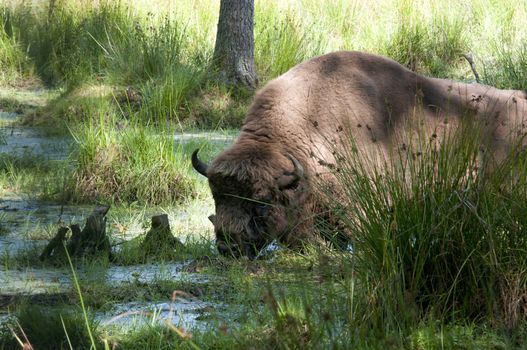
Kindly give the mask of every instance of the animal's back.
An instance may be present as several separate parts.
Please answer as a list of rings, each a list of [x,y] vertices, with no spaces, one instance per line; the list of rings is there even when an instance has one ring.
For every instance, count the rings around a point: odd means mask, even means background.
[[[390,127],[415,104],[414,96],[423,78],[391,60],[383,57],[357,52],[338,52],[314,58],[295,67],[281,76],[269,82],[256,96],[245,121],[241,139],[245,137],[277,143],[287,152],[295,154],[312,169],[319,168],[321,163],[333,163],[332,148],[337,144],[340,136],[352,131],[358,143],[377,143],[385,142],[390,133]]]
[[[488,120],[489,128],[497,129],[504,119],[515,119],[517,123],[523,121],[527,104],[524,93],[517,91],[506,91],[479,84],[467,84],[421,76],[407,69],[393,60],[375,55],[358,52],[337,52],[314,58],[296,66],[286,73],[268,83],[256,96],[250,109],[242,130],[248,137],[277,143],[288,152],[299,155],[311,168],[320,168],[320,163],[333,163],[333,148],[338,147],[342,134],[347,138],[351,134],[364,151],[379,149],[385,154],[390,147],[394,147],[403,134],[422,127],[431,136],[445,134],[458,127],[460,119],[468,113],[479,114],[483,118],[502,112],[501,117]],[[516,106],[508,107],[513,96]],[[494,138],[505,138],[502,131]]]

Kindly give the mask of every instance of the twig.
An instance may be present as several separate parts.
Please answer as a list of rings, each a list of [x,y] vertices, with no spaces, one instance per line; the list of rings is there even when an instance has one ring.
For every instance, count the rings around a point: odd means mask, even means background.
[[[477,83],[480,83],[480,78],[475,66],[472,53],[469,53],[461,55],[468,61],[468,62],[475,77]]]
[[[65,176],[63,180],[62,197],[62,202],[60,210],[60,213],[57,221],[57,225],[60,225],[62,222],[62,218],[64,211],[64,203],[66,182],[66,178]],[[50,5],[51,7],[51,4]]]
[[[64,204],[61,204],[61,207],[59,215],[57,222],[57,225],[59,225],[63,222],[62,220],[62,216],[64,212]]]
[[[18,320],[17,319],[16,323],[24,339],[24,341],[21,340],[16,333],[11,327],[9,327],[12,333],[15,338],[19,343],[21,346],[23,350],[32,350],[34,349],[29,341],[29,340],[23,329],[20,324]]]

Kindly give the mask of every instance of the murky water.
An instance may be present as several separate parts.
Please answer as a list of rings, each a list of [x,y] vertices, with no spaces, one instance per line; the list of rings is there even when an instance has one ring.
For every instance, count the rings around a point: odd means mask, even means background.
[[[174,135],[174,139],[176,143],[201,142],[206,142],[215,144],[221,146],[226,146],[231,145],[233,141],[237,134],[235,133],[230,133],[206,132],[201,132],[197,133],[183,133]]]
[[[12,123],[18,118],[18,114],[12,113],[0,112],[0,154],[7,154],[13,156],[26,156],[39,157],[46,160],[61,160],[66,158],[70,152],[69,148],[72,142],[71,137],[50,137],[41,129],[33,127],[28,127],[18,126]]]
[[[206,327],[206,322],[198,320],[221,305],[200,300],[193,296],[184,294],[176,296],[173,300],[143,301],[113,304],[109,310],[95,312],[96,319],[103,325],[128,329],[154,322],[168,322],[185,328]],[[159,281],[174,280],[183,280],[197,284],[206,282],[212,277],[184,272],[183,268],[189,263],[171,263],[169,264],[151,264],[128,266],[111,266],[107,268],[79,269],[75,272],[80,284],[89,282],[106,283],[117,288],[121,285],[125,288],[130,283],[155,283]],[[65,295],[72,292],[73,275],[71,270],[67,268],[29,268],[22,270],[0,270],[0,284],[2,288],[0,294],[0,301],[11,296],[23,296],[43,299],[43,295]],[[0,310],[0,322],[10,320],[10,314]]]
[[[188,263],[172,263],[170,264],[152,264],[125,266],[111,266],[106,269],[98,268],[79,270],[76,271],[76,276],[80,281],[91,282],[96,281],[105,282],[116,286],[128,282],[150,283],[160,280],[173,280],[175,279],[198,282],[207,280],[197,275],[188,274],[181,271]],[[72,281],[72,271],[68,268],[28,268],[26,269],[0,270],[0,285],[2,285],[2,294],[22,294],[27,295],[44,293],[48,291],[59,292],[63,292],[70,289]]]
[[[205,318],[214,310],[223,306],[203,301],[191,297],[183,298],[180,297],[173,301],[153,303],[135,302],[116,304],[107,312],[101,312],[96,315],[96,319],[104,326],[109,328],[114,327],[127,330],[146,325],[167,322],[183,329],[202,329],[206,328],[206,321],[200,321]]]
[[[66,224],[77,223],[84,224],[85,219],[94,206],[65,206],[31,200],[12,192],[3,191],[0,201],[0,257],[16,256],[18,254],[38,254],[48,241],[44,238],[54,236],[58,221]],[[110,327],[126,327],[154,322],[168,322],[185,328],[204,327],[207,321],[199,321],[208,311],[220,306],[193,298],[178,297],[175,301],[163,300],[144,302],[140,301],[113,305],[110,310],[96,313],[96,318],[104,325]],[[50,137],[37,128],[18,126],[13,123],[19,115],[0,111],[0,155],[34,157],[35,160],[59,161],[67,159],[73,142],[70,137]],[[55,295],[72,291],[72,271],[67,268],[46,268],[30,267],[22,269],[9,267],[4,262],[0,266],[0,323],[8,320],[12,316],[3,309],[2,299],[23,295],[30,296]],[[111,266],[107,268],[79,269],[76,273],[80,281],[98,281],[114,286],[125,285],[130,282],[151,283],[162,280],[183,280],[195,283],[205,283],[212,277],[184,272],[185,263],[171,263],[128,266]],[[208,142],[221,149],[232,143],[234,136],[220,133],[191,133],[174,135],[174,142],[184,144],[191,142],[201,143]],[[171,218],[171,225],[180,231],[187,224],[189,213],[182,211]],[[138,233],[118,235],[120,240],[129,239]]]
[[[13,112],[9,112],[3,111],[0,110],[0,122],[12,122],[16,120],[19,116],[19,114]]]

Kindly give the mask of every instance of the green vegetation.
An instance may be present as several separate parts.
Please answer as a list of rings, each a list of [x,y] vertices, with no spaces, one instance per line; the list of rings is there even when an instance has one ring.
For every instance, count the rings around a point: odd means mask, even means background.
[[[1,182],[0,193],[5,196],[10,193],[31,193],[32,197],[44,200],[60,198],[63,188],[63,184],[66,171],[61,164],[53,164],[53,162],[42,160],[40,157],[30,154],[15,156],[2,153],[0,156],[0,184]]]
[[[0,8],[2,22],[3,26],[0,30],[0,84],[15,84],[19,81],[30,76],[32,72],[30,63],[28,59],[25,55],[19,39],[16,34],[11,31],[9,27],[5,26],[10,16],[10,12],[5,8]]]
[[[74,137],[78,143],[77,149],[72,155],[76,161],[76,167],[73,172],[71,182],[66,185],[66,196],[89,202],[108,200],[129,203],[139,202],[148,204],[175,203],[195,196],[194,186],[192,179],[190,161],[182,151],[181,147],[174,150],[173,133],[150,134],[142,127],[130,126],[123,126],[124,130],[109,129],[102,126],[86,125],[78,134],[74,132]]]
[[[9,82],[32,76],[51,86],[61,88],[63,93],[59,99],[76,108],[75,100],[71,96],[101,84],[109,93],[131,87],[137,94],[138,100],[117,99],[122,108],[130,107],[144,121],[169,121],[185,125],[217,126],[218,119],[212,120],[202,113],[196,113],[217,88],[214,72],[210,67],[219,4],[212,6],[206,1],[191,0],[162,9],[160,4],[143,6],[122,1],[116,2],[103,1],[95,6],[90,1],[44,1],[34,6],[13,1],[1,6],[0,46],[3,81]],[[434,76],[473,80],[472,73],[462,54],[473,53],[484,81],[503,87],[521,88],[525,81],[525,50],[524,46],[526,7],[511,0],[502,0],[497,2],[475,1],[468,4],[456,1],[433,3],[400,0],[391,2],[376,0],[368,5],[346,0],[330,2],[291,1],[285,4],[256,1],[255,36],[255,58],[260,80],[264,82],[284,72],[296,64],[319,54],[342,49],[362,50],[387,55],[416,71]],[[236,105],[241,98],[234,92],[226,90],[216,97]],[[228,114],[236,113],[236,119],[222,117],[222,125],[238,126],[244,113],[227,110]],[[87,113],[71,113],[82,122]],[[50,116],[63,118],[55,113],[44,113],[47,121]],[[249,101],[242,99],[244,106]]]
[[[438,152],[424,145],[418,158],[404,153],[381,169],[368,170],[350,147],[339,172],[344,199],[335,204],[334,212],[354,236],[353,253],[337,251],[322,246],[308,247],[301,253],[284,249],[266,253],[257,261],[223,259],[215,250],[207,217],[214,210],[206,182],[191,170],[188,157],[194,148],[201,148],[200,156],[208,161],[224,147],[207,138],[175,143],[173,133],[205,129],[224,135],[223,129],[239,128],[253,93],[218,85],[211,62],[219,4],[205,0],[171,1],[7,1],[0,4],[0,110],[24,114],[21,122],[1,119],[0,145],[6,145],[16,127],[35,127],[42,136],[72,139],[68,158],[55,160],[48,156],[53,150],[37,154],[28,151],[0,155],[0,195],[5,201],[68,204],[112,203],[107,228],[115,247],[114,260],[74,261],[79,285],[41,287],[31,269],[56,268],[38,261],[39,241],[55,235],[58,224],[31,214],[21,221],[18,207],[0,212],[0,239],[9,239],[13,230],[36,243],[19,251],[0,251],[0,273],[28,274],[27,288],[36,287],[23,295],[0,295],[0,307],[19,321],[0,319],[0,349],[22,348],[13,334],[36,349],[85,348],[112,349],[231,348],[282,349],[310,348],[407,349],[524,349],[527,342],[527,242],[525,238],[527,204],[525,153],[513,154],[504,165],[489,175],[474,171],[479,135],[451,135],[449,146]],[[367,2],[350,0],[269,2],[255,1],[255,61],[261,85],[310,57],[337,50],[360,50],[385,55],[424,75],[468,81],[476,80],[463,55],[472,52],[481,81],[504,89],[527,89],[527,3],[510,0],[442,1],[376,0]],[[175,294],[209,303],[197,312],[197,328],[174,323],[154,309],[141,312],[143,322],[131,328],[99,320],[123,303],[153,304],[175,299]],[[147,256],[141,247],[150,214],[169,214],[173,234],[184,241],[185,249],[177,250],[162,246],[158,255]],[[105,275],[113,268],[123,269],[152,264],[158,273],[171,264],[182,264],[176,275],[162,275],[146,281],[132,271],[132,278],[117,283]],[[78,221],[89,208],[75,207],[78,213],[65,221]],[[71,280],[70,270],[62,272]]]
[[[167,138],[159,148],[153,134],[165,134],[197,127],[211,129],[239,127],[251,97],[251,92],[230,90],[217,84],[211,60],[218,9],[216,4],[211,8],[209,2],[194,0],[163,9],[160,4],[144,6],[123,1],[115,2],[103,1],[96,5],[91,2],[59,0],[30,5],[11,1],[1,6],[0,43],[4,49],[0,58],[4,84],[40,81],[58,91],[45,106],[23,107],[16,99],[0,96],[0,106],[24,112],[26,124],[52,126],[50,133],[75,134],[79,146],[73,160],[75,169],[67,174],[64,198],[74,201],[104,200],[146,203],[176,202],[194,193],[183,154],[173,155]],[[296,64],[319,54],[340,49],[364,50],[389,56],[418,72],[435,76],[473,81],[474,77],[462,54],[473,53],[482,81],[504,88],[524,89],[526,80],[525,29],[526,8],[508,0],[491,3],[480,1],[465,4],[455,1],[432,3],[399,0],[392,3],[377,1],[369,5],[340,0],[329,3],[294,1],[283,4],[256,1],[255,36],[255,62],[262,83],[284,72]],[[139,181],[145,173],[156,177],[148,188],[141,188]],[[106,158],[102,168],[97,166],[101,157]],[[156,176],[158,167],[164,175]]]
[[[20,329],[23,329],[27,336],[30,344],[36,349],[66,349],[70,348],[77,349],[89,349],[92,343],[83,318],[75,309],[59,308],[53,308],[31,305],[27,305],[20,308],[17,314]],[[10,340],[6,337],[0,341],[0,346],[6,349],[12,349],[21,348],[20,344],[13,336]],[[96,324],[93,320],[89,320],[91,328],[96,330]],[[22,342],[25,342],[24,336],[21,335]],[[101,342],[97,345],[102,346]],[[8,330],[2,330],[7,333]]]
[[[479,162],[481,138],[475,126],[469,123],[447,139],[444,146],[439,149],[425,137],[423,143],[412,144],[381,167],[371,169],[370,163],[351,146],[342,155],[344,159],[338,177],[345,190],[346,205],[337,202],[335,210],[352,234],[355,268],[358,284],[364,287],[362,300],[368,300],[368,315],[356,326],[383,330],[403,332],[414,327],[416,321],[431,318],[445,322],[476,321],[509,331],[518,338],[516,346],[521,345],[525,336],[523,330],[527,319],[525,294],[527,241],[525,237],[525,214],[527,199],[526,167],[527,161],[525,150],[520,147],[501,165],[489,171],[482,170]]]

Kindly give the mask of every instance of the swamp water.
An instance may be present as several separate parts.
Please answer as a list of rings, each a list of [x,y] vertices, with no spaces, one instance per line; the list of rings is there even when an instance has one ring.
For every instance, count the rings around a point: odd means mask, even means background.
[[[24,267],[11,263],[13,258],[22,255],[39,255],[48,239],[56,233],[58,222],[84,224],[86,218],[91,212],[94,206],[63,205],[33,200],[9,190],[0,188],[0,324],[13,319],[9,306],[13,301],[22,299],[43,304],[51,305],[65,295],[75,293],[71,268],[40,267],[36,264]],[[154,322],[169,322],[187,329],[207,327],[207,315],[211,310],[224,309],[224,305],[204,301],[190,295],[179,296],[170,298],[145,301],[138,300],[111,303],[100,311],[95,311],[95,318],[103,327],[128,329],[132,327]],[[190,262],[174,263],[100,267],[78,268],[75,272],[80,283],[102,283],[114,288],[125,287],[131,283],[148,285],[161,281],[183,281],[195,284],[206,283],[213,277],[196,273],[186,272],[185,268]],[[73,141],[71,137],[50,137],[37,128],[20,126],[15,123],[18,115],[0,111],[0,157],[27,157],[36,161],[41,158],[51,162],[66,160],[72,149]],[[217,133],[190,133],[174,135],[174,143],[183,145],[189,142],[210,145],[219,151],[232,143],[234,136]],[[190,216],[198,214],[206,218],[212,207],[182,210],[170,216],[172,231],[182,232],[192,224]],[[133,238],[146,230],[139,224],[123,233],[118,231],[110,216],[107,229],[114,244]],[[143,224],[150,219],[144,217]],[[178,239],[185,240],[184,235]]]

